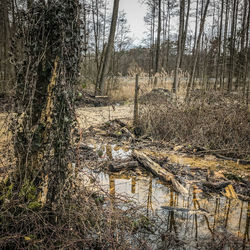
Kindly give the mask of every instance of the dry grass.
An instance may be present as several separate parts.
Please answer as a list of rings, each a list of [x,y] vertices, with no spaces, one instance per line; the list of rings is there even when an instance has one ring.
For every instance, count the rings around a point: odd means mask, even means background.
[[[155,105],[151,103],[150,105],[145,105],[141,108],[140,121],[140,127],[143,132],[152,136],[157,139],[160,139],[178,144],[188,144],[205,148],[213,151],[217,151],[231,157],[242,158],[248,159],[250,155],[250,127],[249,123],[250,117],[250,112],[248,108],[239,102],[235,96],[224,96],[219,93],[211,92],[205,95],[200,92],[193,94],[189,104],[187,105],[182,104],[178,105],[174,105],[169,102]]]
[[[117,79],[118,81],[117,83],[110,92],[111,100],[115,102],[124,101],[131,101],[134,99],[135,85],[135,77],[121,77]],[[153,77],[139,77],[140,94],[143,95],[150,92],[152,89],[157,88],[163,88],[169,90],[171,92],[173,79],[171,78],[163,77],[159,77],[157,81],[157,84],[155,86],[155,78]],[[186,83],[184,79],[181,83],[179,92],[179,96],[185,96],[185,87]]]

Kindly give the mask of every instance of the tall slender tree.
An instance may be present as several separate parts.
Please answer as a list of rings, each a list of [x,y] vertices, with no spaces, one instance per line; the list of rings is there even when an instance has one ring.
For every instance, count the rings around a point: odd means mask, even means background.
[[[202,16],[201,19],[199,32],[196,44],[196,47],[193,61],[191,75],[188,84],[187,88],[186,99],[190,98],[189,97],[190,89],[192,85],[193,87],[196,70],[198,57],[199,54],[200,44],[200,43],[202,35],[203,32],[206,19],[208,7],[210,2],[210,0],[207,0],[206,3],[204,10],[204,12],[202,12]]]
[[[156,49],[155,66],[155,73],[159,72],[160,54],[161,37],[161,25],[162,21],[161,16],[161,12],[162,0],[158,0],[158,20],[157,37]]]
[[[119,4],[119,0],[114,0],[113,9],[113,11],[111,23],[109,37],[107,47],[105,53],[104,51],[105,54],[102,67],[100,69],[100,77],[98,81],[98,93],[102,94],[100,95],[105,95],[106,93],[106,85],[105,78],[107,74],[109,69],[112,51],[114,45],[114,41],[116,29],[117,22],[118,16]]]
[[[182,49],[183,35],[184,24],[185,6],[185,0],[180,0],[180,11],[179,28],[178,42],[177,49],[177,55],[176,60],[175,71],[174,80],[172,88],[173,93],[176,94],[177,92],[177,87],[179,79],[179,74],[178,76],[180,66],[181,58]]]

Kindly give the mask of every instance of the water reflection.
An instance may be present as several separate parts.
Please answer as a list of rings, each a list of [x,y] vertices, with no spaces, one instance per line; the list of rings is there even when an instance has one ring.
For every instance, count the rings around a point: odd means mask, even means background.
[[[249,242],[249,226],[250,222],[249,224],[250,220],[250,202],[248,202],[247,213],[246,219],[246,223],[244,237],[243,243],[244,241],[244,248],[242,249],[246,249],[246,243]]]
[[[170,186],[163,185],[161,182],[154,178],[150,177],[138,177],[126,175],[112,174],[107,174],[101,173],[96,176],[104,190],[114,196],[126,195],[125,196],[133,199],[139,204],[145,206],[147,214],[148,215],[153,213],[161,216],[167,220],[167,230],[174,233],[179,237],[189,237],[195,239],[209,234],[213,236],[215,230],[230,232],[242,238],[245,242],[249,242],[249,203],[238,200],[220,196],[206,197],[197,186],[190,187],[189,194],[184,197],[174,192]]]

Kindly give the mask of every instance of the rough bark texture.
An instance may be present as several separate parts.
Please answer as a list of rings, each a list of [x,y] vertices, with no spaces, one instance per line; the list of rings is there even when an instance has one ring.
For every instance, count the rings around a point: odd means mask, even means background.
[[[178,82],[179,80],[178,73],[180,65],[181,60],[182,42],[183,33],[184,25],[184,16],[185,0],[180,0],[180,13],[179,30],[178,40],[177,55],[175,69],[175,73],[174,77],[173,88],[172,87],[173,93],[175,93],[176,95]]]
[[[0,94],[4,93],[7,91],[9,83],[11,73],[10,70],[9,56],[10,40],[10,29],[9,14],[8,16],[9,10],[9,2],[6,0],[1,0],[0,3]]]
[[[26,20],[28,26],[24,35],[26,48],[25,53],[25,58],[22,67],[17,72],[16,109],[17,113],[15,121],[13,125],[15,133],[15,152],[17,169],[16,174],[16,183],[22,191],[26,187],[35,187],[33,199],[49,206],[56,204],[61,197],[67,177],[70,171],[72,156],[70,152],[72,127],[75,121],[73,104],[74,96],[74,87],[78,74],[78,70],[80,50],[80,33],[78,19],[78,5],[76,1],[68,0],[62,4],[52,0],[47,4],[38,2],[31,6]]]

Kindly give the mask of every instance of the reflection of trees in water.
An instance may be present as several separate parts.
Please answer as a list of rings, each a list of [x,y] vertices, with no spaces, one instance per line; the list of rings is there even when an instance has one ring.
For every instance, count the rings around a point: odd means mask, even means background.
[[[152,180],[153,182],[152,177],[150,177],[148,191],[147,206],[147,216],[149,216],[149,210],[153,211],[152,200]]]
[[[109,175],[109,182],[110,194],[114,196],[115,196],[115,179],[114,175],[110,174]]]
[[[243,211],[244,203],[245,202],[241,201],[241,208],[239,220],[238,234],[238,238],[240,236],[241,226],[242,217]]]
[[[172,209],[170,212],[169,210],[168,217],[168,231],[172,232],[173,230],[176,235],[177,235],[177,227],[175,217],[175,213]],[[169,206],[172,207],[176,207],[176,202],[178,199],[176,198],[177,194],[176,195],[174,200],[174,193],[172,187],[170,189],[170,199]]]
[[[214,213],[214,217],[213,230],[214,231],[218,220],[220,208],[220,198],[218,197],[216,197],[215,209]]]
[[[134,194],[136,193],[136,177],[132,177],[131,189],[131,193]]]
[[[225,210],[225,228],[227,228],[229,215],[230,210],[231,206],[231,199],[227,198]]]
[[[249,226],[250,222],[250,203],[248,200],[248,207],[246,219],[246,224],[244,236],[243,245],[243,249],[245,250],[247,246],[246,245],[247,242],[249,242],[249,228],[250,224]]]
[[[194,238],[198,244],[200,237],[206,236],[210,232],[211,237],[214,238],[216,234],[218,227],[223,227],[229,230],[233,227],[238,235],[246,243],[249,239],[249,210],[245,221],[245,208],[246,203],[224,197],[208,198],[203,198],[199,196],[200,191],[197,187],[193,187],[191,195],[187,197],[183,197],[174,192],[172,188],[170,187],[164,190],[166,205],[170,208],[168,211],[164,211],[166,220],[166,229],[168,233],[174,234],[176,239],[183,237]],[[145,197],[144,203],[146,206],[146,210],[147,216],[151,216],[154,211],[153,205],[157,206],[154,202],[154,196],[157,198],[161,192],[154,185],[155,179],[151,177],[148,179],[142,182],[138,177],[125,175],[109,174],[109,184],[110,194],[114,196],[116,192],[120,192],[116,189],[115,180],[126,179],[129,187],[126,191],[128,195],[134,194],[138,193],[138,197]],[[204,212],[209,211],[209,216]],[[138,185],[138,190],[136,189],[136,185]]]

